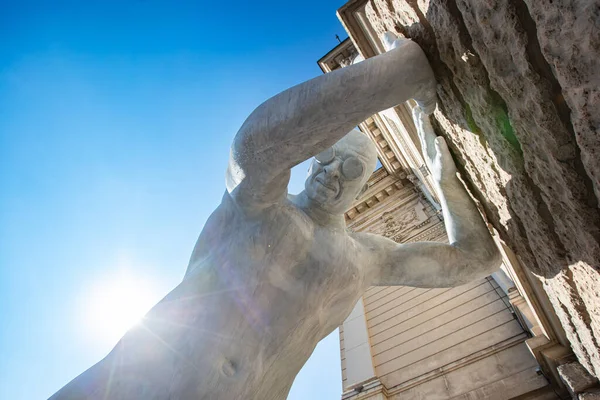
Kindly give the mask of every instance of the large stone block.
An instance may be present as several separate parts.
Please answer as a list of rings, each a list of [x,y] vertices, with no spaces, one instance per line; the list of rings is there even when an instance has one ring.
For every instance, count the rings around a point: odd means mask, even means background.
[[[563,364],[557,368],[561,378],[567,387],[570,393],[574,395],[581,393],[587,389],[594,387],[598,381],[595,377],[591,376],[582,365],[577,362]]]

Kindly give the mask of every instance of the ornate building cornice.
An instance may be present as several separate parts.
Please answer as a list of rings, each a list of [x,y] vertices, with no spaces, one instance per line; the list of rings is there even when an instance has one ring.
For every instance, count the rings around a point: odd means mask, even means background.
[[[337,69],[345,67],[352,64],[353,61],[359,54],[355,47],[349,38],[347,38],[327,53],[327,54],[317,61],[318,65],[324,73],[327,73]]]

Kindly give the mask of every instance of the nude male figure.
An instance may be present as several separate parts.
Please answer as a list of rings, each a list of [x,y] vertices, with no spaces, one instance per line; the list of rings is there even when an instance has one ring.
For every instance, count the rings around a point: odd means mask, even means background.
[[[55,394],[51,399],[137,399],[284,400],[297,374],[320,340],[342,324],[366,289],[373,285],[407,285],[421,287],[445,287],[459,285],[488,275],[499,267],[500,259],[497,249],[477,210],[457,178],[455,167],[444,141],[436,138],[423,111],[415,114],[432,174],[438,185],[450,244],[432,242],[399,244],[377,235],[347,232],[343,215],[360,193],[375,167],[377,152],[366,136],[352,129],[372,114],[414,97],[428,113],[435,107],[435,81],[427,60],[417,44],[386,35],[390,52],[298,85],[266,101],[253,112],[240,129],[232,146],[223,201],[207,222],[196,244],[183,282],[154,307],[139,326],[132,328],[106,357]],[[287,189],[291,168],[316,154],[302,193],[289,197]]]

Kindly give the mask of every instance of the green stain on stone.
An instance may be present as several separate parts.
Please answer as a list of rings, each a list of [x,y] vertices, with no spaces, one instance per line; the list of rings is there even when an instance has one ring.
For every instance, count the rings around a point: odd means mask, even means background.
[[[519,154],[522,155],[522,150],[519,141],[516,136],[509,119],[506,108],[506,104],[502,103],[494,106],[493,116],[495,124],[499,129],[502,135]],[[468,129],[473,133],[477,135],[484,146],[487,146],[487,140],[485,139],[481,129],[474,120],[471,108],[467,103],[465,106],[465,116]]]
[[[467,125],[470,131],[478,135],[482,134],[481,133],[481,130],[474,120],[470,106],[466,103],[465,110],[465,114]]]
[[[499,128],[504,138],[510,143],[512,147],[516,150],[522,155],[522,150],[519,142],[512,127],[511,123],[507,113],[504,107],[500,107],[496,106],[496,111],[494,116],[496,124]]]

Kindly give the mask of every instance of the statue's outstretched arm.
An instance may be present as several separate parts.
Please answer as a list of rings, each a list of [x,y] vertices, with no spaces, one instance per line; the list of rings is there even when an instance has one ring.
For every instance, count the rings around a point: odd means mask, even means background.
[[[248,198],[267,203],[277,200],[285,194],[291,168],[332,145],[365,119],[377,112],[401,103],[411,98],[435,104],[435,81],[427,59],[419,46],[414,42],[404,39],[396,42],[393,50],[362,62],[318,77],[293,87],[269,99],[254,110],[241,127],[234,140],[231,151],[227,175],[227,189],[234,198]]]
[[[450,244],[429,242],[398,244],[384,237],[366,234],[358,235],[359,240],[371,248],[377,267],[370,271],[374,285],[403,285],[423,287],[446,287],[460,285],[475,279],[487,276],[499,268],[501,261],[501,256],[491,235],[476,206],[457,176],[456,167],[443,137],[436,137],[428,117],[417,108],[413,116],[420,136],[424,156],[437,187],[442,207],[445,225]]]

